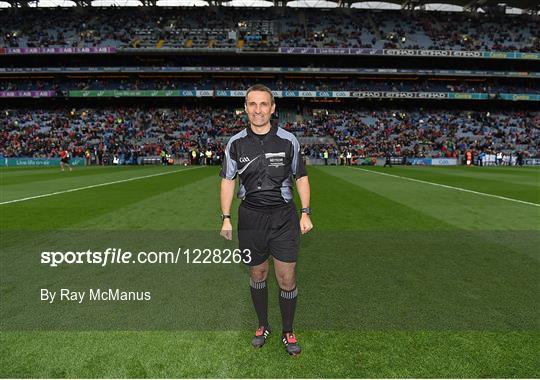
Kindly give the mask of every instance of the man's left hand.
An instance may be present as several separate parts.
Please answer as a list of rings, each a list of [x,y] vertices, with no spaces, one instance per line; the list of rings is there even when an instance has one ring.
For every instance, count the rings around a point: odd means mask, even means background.
[[[303,212],[300,221],[300,229],[302,234],[306,234],[307,233],[313,228],[313,224],[312,223],[309,215]]]

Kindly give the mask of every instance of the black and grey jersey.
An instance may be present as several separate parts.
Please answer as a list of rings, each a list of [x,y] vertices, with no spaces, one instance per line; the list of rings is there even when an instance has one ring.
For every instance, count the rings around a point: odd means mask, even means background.
[[[292,178],[297,179],[307,175],[305,167],[300,155],[300,144],[293,134],[279,127],[272,126],[269,132],[261,139],[248,127],[232,137],[226,147],[220,177],[232,180],[239,176],[239,187],[238,196],[247,205],[254,207],[270,207],[279,206],[289,202],[293,199],[292,184]]]

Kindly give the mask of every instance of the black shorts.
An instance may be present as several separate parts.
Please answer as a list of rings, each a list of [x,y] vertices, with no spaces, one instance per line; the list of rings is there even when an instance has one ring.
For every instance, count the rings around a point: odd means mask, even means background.
[[[61,161],[62,163],[69,164],[69,160],[70,162],[69,158],[62,158]]]
[[[243,262],[250,266],[259,265],[268,259],[269,255],[280,261],[287,262],[296,262],[299,249],[300,235],[299,218],[294,201],[277,208],[267,209],[261,210],[250,208],[242,203],[239,208],[238,217],[238,225],[239,247],[242,252],[243,258]],[[249,250],[249,257],[246,257],[245,250]]]

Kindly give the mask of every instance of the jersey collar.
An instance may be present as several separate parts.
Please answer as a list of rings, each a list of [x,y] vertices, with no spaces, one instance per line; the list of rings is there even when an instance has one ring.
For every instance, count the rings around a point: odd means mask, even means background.
[[[266,134],[265,139],[270,135],[275,135],[277,132],[278,127],[276,125],[272,125],[271,123],[271,127],[268,133]],[[249,136],[256,138],[257,138],[258,135],[254,133],[250,125],[247,128],[247,132]]]

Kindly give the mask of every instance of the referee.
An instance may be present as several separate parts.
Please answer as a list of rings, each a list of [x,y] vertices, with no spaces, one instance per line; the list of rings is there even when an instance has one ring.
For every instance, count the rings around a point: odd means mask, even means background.
[[[232,240],[232,226],[230,216],[230,211],[235,189],[235,178],[239,176],[239,186],[238,197],[242,200],[238,213],[238,236],[241,251],[250,250],[243,260],[250,266],[250,290],[253,303],[258,319],[258,327],[252,340],[252,345],[256,348],[262,347],[271,331],[268,322],[268,295],[266,279],[269,271],[269,255],[273,256],[276,278],[280,288],[279,301],[282,319],[282,339],[286,352],[292,355],[297,355],[302,351],[293,330],[293,323],[298,291],[296,286],[295,269],[299,247],[300,233],[305,234],[314,227],[310,219],[310,187],[306,171],[300,155],[300,145],[294,135],[270,123],[270,119],[275,110],[274,98],[270,89],[263,85],[255,85],[246,90],[245,109],[251,125],[232,137],[229,141],[225,149],[221,173],[221,195],[222,223],[221,236],[228,240]],[[293,177],[295,180],[302,206],[300,219],[293,201]]]

